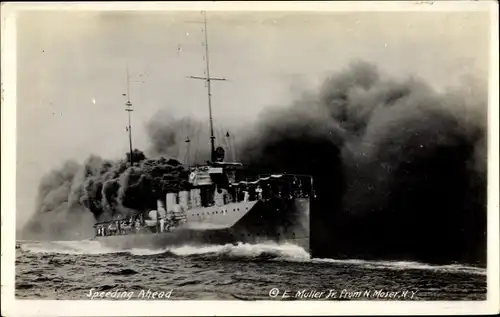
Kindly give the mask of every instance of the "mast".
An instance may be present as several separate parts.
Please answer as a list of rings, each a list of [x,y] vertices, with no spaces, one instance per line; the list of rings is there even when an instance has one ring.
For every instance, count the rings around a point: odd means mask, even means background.
[[[205,43],[206,67],[207,83],[208,101],[209,113],[210,129],[211,151],[211,161],[214,162],[215,160],[215,139],[213,125],[212,111],[211,98],[211,86],[209,60],[208,37],[207,23],[206,16],[206,11],[204,11],[204,25]]]
[[[133,166],[133,161],[132,142],[132,138],[131,117],[131,112],[133,111],[132,104],[130,100],[130,77],[129,75],[128,64],[126,69],[127,87],[127,102],[125,103],[126,107],[125,110],[128,114],[128,125],[127,129],[129,136],[129,147],[130,153],[129,157],[131,166]]]
[[[130,80],[129,68],[127,63],[126,68],[126,76],[127,92],[121,95],[128,97],[127,98],[125,105],[126,106],[125,110],[128,114],[128,125],[126,128],[127,133],[128,131],[129,137],[129,144],[130,156],[129,158],[131,166],[133,165],[133,156],[132,137],[131,116],[131,112],[133,111],[130,94],[130,84],[133,83],[142,83],[140,84],[146,83],[142,80],[139,81],[135,80]],[[143,74],[139,74],[139,78],[143,76]]]
[[[211,87],[211,81],[214,80],[224,81],[227,79],[225,78],[210,77],[210,65],[209,58],[208,37],[207,20],[206,15],[206,11],[203,11],[204,17],[204,28],[205,38],[204,47],[205,45],[206,77],[195,76],[191,76],[188,78],[197,79],[201,79],[206,81],[207,89],[209,114],[210,132],[211,156],[211,160],[213,163],[216,159],[215,146],[215,140],[213,122],[212,112]]]

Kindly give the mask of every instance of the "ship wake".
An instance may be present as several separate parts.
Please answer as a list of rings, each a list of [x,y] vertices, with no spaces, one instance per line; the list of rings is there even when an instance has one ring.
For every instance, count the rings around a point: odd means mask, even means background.
[[[184,257],[204,257],[208,258],[212,257],[227,258],[263,258],[285,260],[306,261],[310,259],[310,255],[301,247],[291,244],[278,244],[274,243],[248,244],[244,243],[220,245],[195,245],[189,244],[177,247],[171,247],[156,249],[143,248],[117,249],[106,247],[101,244],[97,241],[89,240],[83,240],[79,241],[18,241],[18,247],[23,251],[35,253],[51,253],[81,255],[94,255],[124,253],[137,256],[161,255],[163,254]]]
[[[248,244],[244,243],[220,245],[188,245],[158,249],[116,249],[105,247],[95,240],[82,240],[80,241],[18,241],[16,246],[24,252],[37,253],[49,253],[77,255],[87,255],[122,254],[136,256],[164,256],[187,257],[202,260],[215,260],[250,261],[279,261],[308,263],[315,265],[358,266],[369,269],[410,270],[423,270],[444,273],[457,273],[480,275],[486,276],[486,269],[477,267],[458,264],[444,265],[432,265],[418,262],[402,261],[373,261],[354,259],[311,259],[309,253],[300,247],[289,243],[281,244],[272,243]]]
[[[432,265],[424,263],[409,261],[373,261],[354,259],[337,260],[335,259],[313,259],[312,262],[317,263],[333,263],[341,265],[351,265],[362,266],[363,268],[374,269],[408,270],[427,270],[444,273],[461,273],[487,276],[487,270],[483,268],[458,264],[442,265]]]

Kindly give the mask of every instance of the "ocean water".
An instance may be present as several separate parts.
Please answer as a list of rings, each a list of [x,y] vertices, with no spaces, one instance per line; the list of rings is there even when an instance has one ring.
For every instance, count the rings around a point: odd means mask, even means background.
[[[186,246],[162,250],[134,249],[124,251],[105,248],[94,240],[45,242],[33,241],[18,241],[16,251],[16,298],[23,299],[164,300],[329,300],[486,300],[486,269],[460,265],[435,266],[422,263],[404,262],[319,259],[311,259],[307,252],[295,245],[247,244],[216,246]]]

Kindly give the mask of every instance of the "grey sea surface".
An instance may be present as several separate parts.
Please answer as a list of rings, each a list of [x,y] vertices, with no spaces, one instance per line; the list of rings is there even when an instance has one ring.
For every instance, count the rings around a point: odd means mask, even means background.
[[[486,269],[456,264],[440,266],[414,262],[370,261],[356,260],[312,259],[306,251],[295,245],[247,244],[216,246],[188,246],[159,250],[140,249],[116,250],[103,247],[96,241],[84,240],[80,241],[18,241],[16,247],[16,299],[149,300],[400,300],[486,300]]]

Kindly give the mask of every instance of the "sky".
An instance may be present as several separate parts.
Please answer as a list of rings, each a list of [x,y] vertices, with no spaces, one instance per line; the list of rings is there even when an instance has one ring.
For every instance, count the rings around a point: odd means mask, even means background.
[[[17,24],[17,222],[20,227],[34,211],[37,188],[41,177],[47,172],[62,165],[68,158],[82,161],[91,154],[109,158],[122,157],[129,147],[125,129],[127,118],[124,110],[127,66],[131,79],[130,97],[135,109],[132,120],[134,148],[146,149],[149,145],[144,125],[160,110],[168,111],[174,116],[194,116],[205,120],[208,114],[206,89],[203,82],[186,78],[191,75],[203,76],[205,71],[203,17],[199,11],[169,12],[123,12],[109,11],[67,12],[32,11],[19,14]],[[489,13],[455,12],[332,12],[328,13],[270,12],[208,12],[208,27],[211,76],[226,77],[226,82],[213,82],[213,111],[216,124],[231,126],[251,123],[264,108],[288,105],[306,91],[318,89],[321,82],[330,73],[343,69],[352,61],[359,59],[376,64],[381,71],[395,77],[415,76],[423,79],[437,89],[458,84],[464,75],[487,79],[489,44]]]

